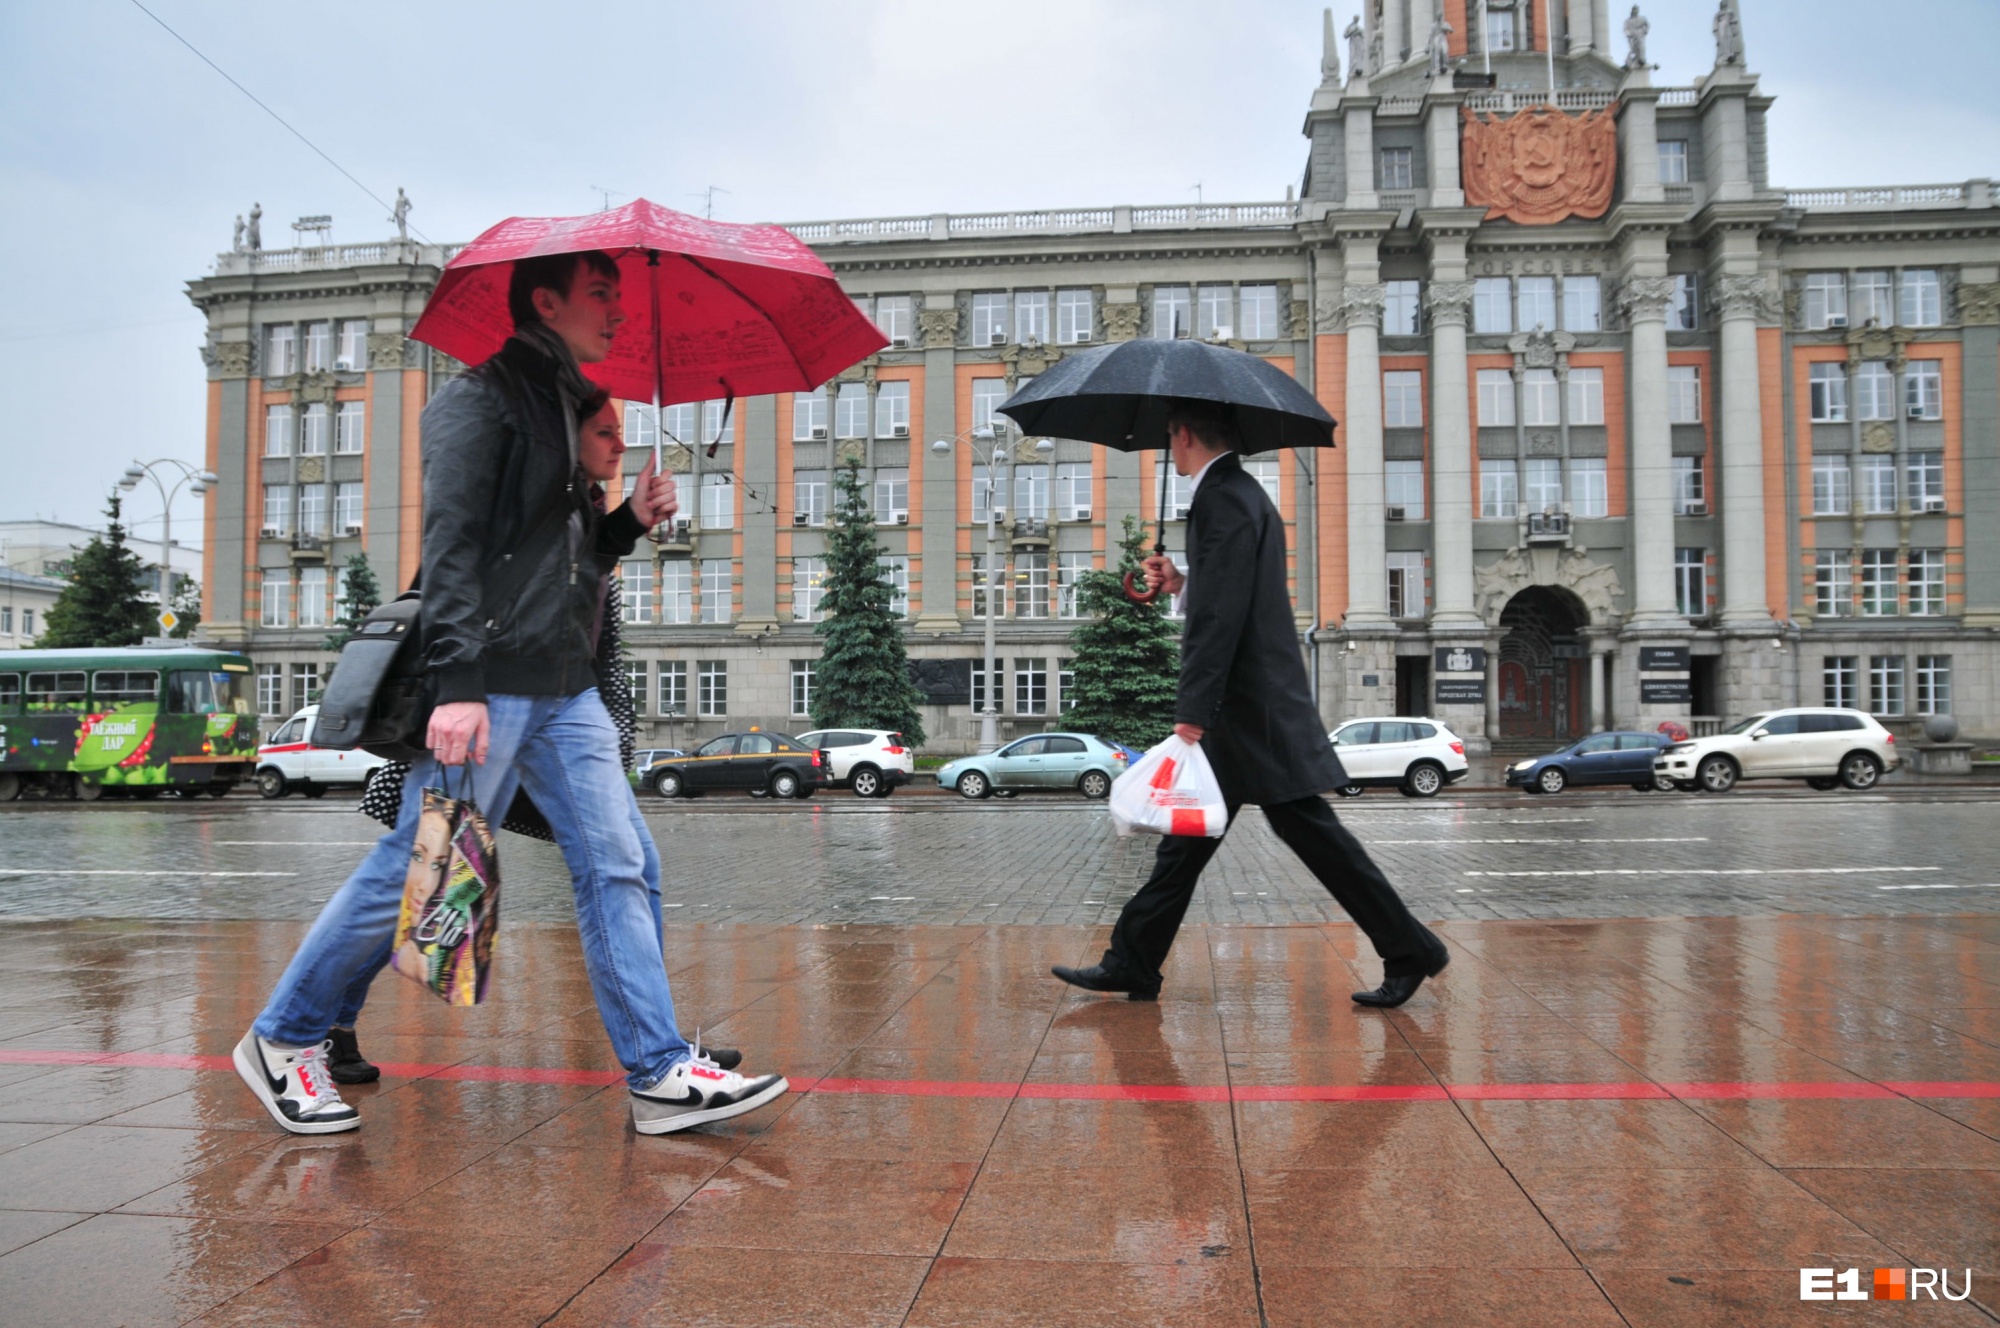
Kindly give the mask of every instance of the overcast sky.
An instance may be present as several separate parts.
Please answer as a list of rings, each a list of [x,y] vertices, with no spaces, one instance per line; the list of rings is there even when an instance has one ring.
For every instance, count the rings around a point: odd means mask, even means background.
[[[1318,76],[1321,4],[1304,0],[1015,0],[1003,9],[948,0],[761,0],[757,5],[515,0],[352,0],[321,6],[146,0],[147,6],[385,199],[407,188],[415,225],[433,240],[465,240],[507,214],[573,214],[598,208],[597,186],[694,211],[711,184],[718,219],[776,221],[1068,204],[1163,203],[1279,199],[1303,169],[1302,115]],[[0,394],[0,517],[96,522],[107,489],[133,457],[200,460],[203,432],[202,322],[183,292],[229,244],[232,217],[261,201],[266,247],[288,246],[293,217],[331,213],[335,242],[372,241],[392,232],[383,211],[126,0],[0,1]],[[2000,120],[1989,89],[2000,24],[1997,0],[1741,0],[1750,64],[1778,100],[1771,122],[1771,176],[1783,186],[1931,182],[2000,174]],[[1711,0],[1645,0],[1658,83],[1684,86],[1712,65]],[[141,536],[158,537],[159,501],[147,492],[128,509]],[[1359,0],[1339,0],[1333,12],[1343,28]],[[175,507],[187,531],[198,509],[185,498]]]

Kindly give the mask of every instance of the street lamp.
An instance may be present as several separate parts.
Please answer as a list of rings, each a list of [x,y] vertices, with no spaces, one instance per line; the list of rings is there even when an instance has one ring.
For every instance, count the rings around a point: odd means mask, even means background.
[[[985,755],[999,746],[997,724],[999,715],[996,649],[996,608],[998,579],[996,575],[996,540],[998,523],[1005,511],[1000,497],[1013,487],[1013,456],[1003,443],[1004,426],[988,422],[950,439],[938,438],[930,445],[934,453],[947,456],[956,444],[973,442],[992,443],[988,479],[985,557],[985,587],[986,601],[984,649],[985,704],[980,715],[980,752]],[[1035,450],[1043,455],[1054,451],[1054,443],[1046,437],[1035,440]],[[1006,473],[1005,482],[996,482],[996,475],[1004,465]]]
[[[171,566],[171,503],[184,486],[191,495],[202,495],[219,483],[218,477],[211,471],[198,468],[177,458],[163,458],[147,463],[133,462],[123,473],[117,487],[130,492],[144,479],[150,479],[160,493],[163,506],[159,590],[161,613],[168,611],[172,601],[173,577]],[[156,471],[155,467],[166,468],[173,482],[170,488]]]

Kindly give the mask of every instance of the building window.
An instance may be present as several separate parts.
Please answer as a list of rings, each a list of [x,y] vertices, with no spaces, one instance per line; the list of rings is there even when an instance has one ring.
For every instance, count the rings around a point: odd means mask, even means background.
[[[1481,496],[1481,518],[1514,518],[1518,515],[1519,503],[1518,476],[1516,463],[1511,460],[1483,460],[1479,463]]]
[[[1274,456],[1244,458],[1241,463],[1244,472],[1257,481],[1274,507],[1278,506],[1280,501],[1280,461]]]
[[[1692,456],[1677,455],[1672,458],[1674,511],[1677,516],[1695,515],[1697,507],[1701,509],[1700,514],[1706,514],[1704,457],[1698,455]]]
[[[1852,317],[1857,324],[1887,326],[1895,321],[1892,275],[1889,271],[1858,271],[1852,276],[1851,297]]]
[[[1894,515],[1898,509],[1897,476],[1897,461],[1894,455],[1863,455],[1860,459],[1860,480],[1862,511],[1869,515]]]
[[[1675,552],[1675,581],[1678,612],[1685,618],[1704,618],[1708,611],[1706,553],[1703,548],[1677,548]]]
[[[826,520],[828,489],[827,471],[822,470],[801,470],[794,473],[794,525],[824,526]]]
[[[350,319],[340,321],[335,366],[337,370],[353,372],[364,371],[367,367],[366,341],[368,322],[364,319]]]
[[[728,712],[728,679],[727,662],[718,660],[697,661],[697,712],[699,717],[725,717]]]
[[[792,613],[795,620],[803,622],[815,622],[821,618],[820,608],[824,597],[825,559],[820,557],[793,557],[792,561]]]
[[[1608,478],[1606,461],[1602,458],[1575,458],[1568,462],[1568,478],[1570,499],[1573,515],[1582,518],[1601,518],[1608,515]]]
[[[35,610],[25,606],[21,612],[22,627],[21,632],[22,636],[32,638],[35,634]]]
[[[1816,551],[1814,568],[1815,588],[1815,613],[1822,617],[1852,617],[1850,550],[1844,549]]]
[[[808,441],[827,438],[828,416],[827,390],[822,387],[810,393],[795,393],[793,399],[793,436],[795,441]],[[668,429],[684,440],[688,437],[674,428],[674,420],[670,414]]]
[[[1474,332],[1480,334],[1503,334],[1513,331],[1511,282],[1506,277],[1476,279],[1474,293]]]
[[[1050,341],[1050,318],[1049,293],[1045,291],[1024,291],[1013,294],[1015,341],[1023,343],[1046,343]]]
[[[834,437],[838,439],[862,439],[868,435],[870,410],[868,387],[864,382],[842,384],[835,400],[835,414]]]
[[[1524,331],[1538,329],[1554,330],[1556,326],[1555,278],[1547,276],[1534,277],[1524,276],[1517,282],[1517,326]]]
[[[1701,422],[1701,388],[1699,367],[1690,365],[1684,366],[1675,365],[1668,368],[1668,416],[1670,424],[1697,424]]]
[[[1875,715],[1895,717],[1904,714],[1905,661],[1902,656],[1870,656],[1869,671],[1869,712]]]
[[[1595,332],[1601,330],[1602,304],[1600,279],[1593,275],[1564,276],[1562,284],[1564,328],[1572,332]]]
[[[1909,503],[1914,512],[1943,512],[1945,504],[1943,477],[1943,454],[1939,452],[1915,452],[1907,455],[1906,476]]]
[[[293,411],[289,405],[271,405],[266,408],[266,435],[264,455],[268,457],[290,457],[293,450]]]
[[[733,528],[735,511],[733,473],[727,471],[703,472],[700,481],[699,521],[702,530],[727,530]]]
[[[1674,287],[1670,302],[1667,322],[1668,330],[1691,331],[1699,329],[1699,279],[1697,274],[1684,273],[1673,275]]]
[[[1941,362],[1932,360],[1913,360],[1908,362],[1905,372],[1905,404],[1908,417],[1925,420],[1938,420],[1942,418]]]
[[[1879,361],[1864,361],[1859,365],[1854,382],[1854,402],[1858,419],[1863,421],[1888,420],[1894,417],[1896,404],[1895,393],[1895,378],[1887,363]]]
[[[909,472],[907,468],[885,468],[875,471],[873,486],[874,518],[878,524],[888,526],[907,524],[909,513]]]
[[[302,628],[326,627],[327,620],[328,569],[324,566],[307,566],[298,570],[297,625]]]
[[[363,529],[363,484],[357,481],[340,482],[336,487],[334,505],[334,521],[336,534],[357,534]]]
[[[1050,468],[1046,463],[1014,466],[1012,515],[1015,519],[1046,520],[1049,512],[1050,480]]]
[[[687,710],[687,666],[685,661],[661,661],[659,667],[659,713],[664,716],[685,715]]]
[[[1384,426],[1391,428],[1418,428],[1423,426],[1423,376],[1421,371],[1391,371],[1383,373],[1384,410]]]
[[[269,377],[286,376],[297,372],[297,354],[296,328],[291,325],[275,325],[266,328],[264,376]]]
[[[1385,283],[1385,301],[1383,319],[1383,334],[1394,336],[1416,336],[1421,334],[1420,300],[1421,282],[1414,280],[1398,280]]]
[[[1058,660],[1057,681],[1058,713],[1068,713],[1077,706],[1077,699],[1074,694],[1075,684],[1074,662],[1072,658],[1065,657]]]
[[[1848,418],[1847,381],[1845,364],[1837,362],[1815,362],[1809,366],[1809,403],[1811,420],[1815,423],[1845,422]]]
[[[732,564],[730,559],[705,559],[701,561],[700,582],[701,620],[705,623],[729,623],[732,616]]]
[[[890,586],[891,592],[889,607],[891,614],[898,617],[907,617],[909,612],[909,557],[901,555],[883,557],[877,562],[880,579]]]
[[[1866,617],[1896,616],[1897,610],[1898,552],[1894,549],[1862,549],[1860,570],[1861,584],[1861,614]]]
[[[1908,555],[1908,613],[1912,616],[1942,616],[1945,611],[1945,551],[1941,549],[1910,549]]]
[[[10,605],[0,605],[0,634],[11,636],[14,634],[14,608]],[[10,680],[0,680],[6,681],[8,685],[12,685]]]
[[[1660,182],[1664,184],[1683,184],[1689,181],[1688,141],[1683,139],[1662,139],[1657,142]]]
[[[1091,463],[1059,463],[1055,468],[1055,480],[1054,503],[1056,519],[1064,521],[1081,521],[1091,519],[1093,507]]]
[[[1804,287],[1805,321],[1808,329],[1818,330],[1834,326],[1845,326],[1847,317],[1845,274],[1829,272],[1807,273]]]
[[[1936,270],[1909,270],[1902,273],[1901,300],[1901,322],[1907,327],[1930,327],[1941,323],[1941,290],[1939,274]]]
[[[1523,373],[1521,383],[1521,422],[1528,426],[1554,427],[1560,423],[1560,382],[1552,369],[1529,369]]]
[[[1058,554],[1057,581],[1057,617],[1064,619],[1078,619],[1084,616],[1080,607],[1079,584],[1082,576],[1092,568],[1092,555],[1084,552],[1064,552]]]
[[[1197,288],[1197,307],[1198,313],[1197,334],[1203,338],[1218,338],[1227,339],[1238,335],[1234,307],[1234,288],[1226,284],[1203,284]]]
[[[298,531],[302,535],[323,538],[326,534],[326,510],[327,490],[324,484],[314,484],[299,487]]]
[[[1852,709],[1858,706],[1858,658],[1851,656],[1823,656],[1823,704],[1828,707]]]
[[[290,626],[291,616],[291,591],[292,585],[289,572],[277,569],[270,569],[265,571],[262,586],[262,626],[269,628],[282,628]]]
[[[258,664],[257,669],[257,701],[259,714],[268,717],[277,717],[284,714],[284,683],[283,666],[276,664]]]
[[[975,714],[983,714],[988,710],[987,677],[986,662],[984,656],[974,661],[971,669],[972,697],[972,709]]]
[[[1425,611],[1424,557],[1421,551],[1397,551],[1386,554],[1386,568],[1388,612],[1394,619],[1422,619]]]
[[[910,436],[910,384],[906,381],[887,381],[878,384],[876,395],[875,420],[875,434],[877,438],[900,438]]]
[[[655,408],[648,404],[627,402],[624,408],[623,419],[623,439],[630,450],[652,450],[658,439],[659,415]],[[685,418],[691,425],[693,403],[667,407],[668,418],[673,419],[677,410],[684,410],[689,413]],[[676,430],[676,436],[692,442]]]
[[[328,411],[325,402],[308,404],[302,414],[301,421],[299,455],[304,456],[322,456],[326,454],[328,443]]]
[[[1500,369],[1480,369],[1476,375],[1477,405],[1477,419],[1480,427],[1512,427],[1515,423],[1514,381],[1511,371]]]
[[[1094,331],[1090,309],[1090,292],[1086,290],[1057,290],[1056,295],[1056,341],[1063,346],[1082,346]]]
[[[626,665],[627,685],[631,695],[634,712],[644,715],[649,708],[650,694],[649,663],[642,659],[628,659]]]
[[[1187,337],[1192,327],[1190,292],[1187,286],[1155,286],[1153,293],[1153,315],[1152,336],[1157,339],[1175,339]]]
[[[1006,292],[988,292],[973,294],[971,304],[972,326],[972,345],[987,346],[1000,344],[1006,340],[1009,298]]]
[[[1951,657],[1946,655],[1918,655],[1916,659],[1916,713],[1923,715],[1951,713]]]
[[[262,533],[268,537],[284,537],[290,533],[291,488],[285,485],[264,485]]]
[[[1855,507],[1847,456],[1813,456],[1812,461],[1812,515],[1817,516],[1845,516]]]
[[[1049,594],[1049,565],[1047,553],[1038,551],[1017,553],[1014,566],[1015,616],[1022,619],[1047,619],[1050,613]]]
[[[987,521],[989,515],[991,494],[994,486],[994,481],[989,466],[983,463],[975,463],[972,467],[971,483],[972,487],[972,507],[971,520],[975,522]]]
[[[982,619],[988,615],[988,600],[989,580],[985,555],[977,553],[970,555],[970,570],[972,597],[972,615]],[[995,597],[991,612],[996,617],[1004,616],[1006,607],[1004,587],[994,580],[993,587]],[[1004,567],[1004,556],[999,565]]]
[[[676,560],[660,564],[661,623],[684,626],[692,621],[693,599],[693,565],[690,561]]]
[[[911,339],[913,327],[913,305],[909,296],[882,296],[875,301],[875,321],[880,331],[894,342],[907,342]]]
[[[1384,466],[1384,502],[1391,519],[1418,521],[1425,519],[1424,462],[1415,460],[1387,461]]]
[[[1522,464],[1523,496],[1525,509],[1531,513],[1545,513],[1560,510],[1563,500],[1560,460],[1550,457],[1527,458]]]
[[[648,559],[625,561],[621,566],[622,590],[622,615],[625,622],[643,624],[653,622],[653,594],[654,564]]]
[[[326,321],[316,321],[305,324],[305,346],[304,367],[307,372],[322,372],[332,368],[333,343],[332,324]]]
[[[1604,377],[1602,368],[1572,368],[1568,376],[1570,423],[1578,425],[1600,425],[1604,423]]]
[[[363,452],[365,441],[365,404],[359,400],[339,403],[335,431],[335,453],[343,455],[358,455]]]
[[[1184,520],[1192,501],[1193,477],[1182,475],[1168,464],[1166,519],[1173,521]]]
[[[1045,658],[1016,658],[1014,662],[1015,674],[1014,713],[1021,715],[1041,715],[1047,713],[1048,701],[1048,667]]]
[[[670,439],[692,445],[698,440],[700,402],[684,402],[665,406],[663,413],[665,430]],[[628,407],[626,440],[629,446],[650,448],[653,444],[655,430],[660,425],[661,414],[648,404]],[[795,400],[795,421],[797,417],[797,404]]]
[[[1406,147],[1384,147],[1378,150],[1379,171],[1378,190],[1409,190],[1414,188],[1413,149]]]
[[[1000,378],[981,378],[972,381],[973,427],[976,433],[981,430],[996,432],[1005,427],[1006,417],[996,415],[997,408],[1008,396],[1005,380]]]
[[[790,665],[790,714],[794,717],[810,717],[812,697],[816,671],[816,661],[809,659],[793,659]]]
[[[1268,284],[1244,285],[1238,293],[1239,317],[1237,336],[1245,340],[1260,341],[1278,338],[1278,309],[1277,286]]]

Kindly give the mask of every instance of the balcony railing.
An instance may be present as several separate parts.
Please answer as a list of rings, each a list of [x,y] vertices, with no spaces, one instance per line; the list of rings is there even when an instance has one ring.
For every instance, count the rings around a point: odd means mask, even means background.
[[[455,244],[431,245],[408,241],[387,241],[364,244],[319,246],[288,249],[234,251],[217,255],[215,275],[276,274],[392,264],[421,264],[441,267],[464,246]]]
[[[1294,201],[1268,203],[1187,204],[1050,209],[818,221],[787,224],[786,229],[803,241],[816,245],[1047,235],[1188,229],[1292,226],[1301,217],[1301,205]]]
[[[1959,183],[1923,184],[1919,185],[1793,190],[1783,190],[1787,207],[1811,211],[1871,211],[1967,208],[1986,208],[1994,206],[1993,181],[1982,178]]]
[[[1547,104],[1552,100],[1546,92],[1518,91],[1474,92],[1467,97],[1466,107],[1474,112],[1509,113]],[[1557,109],[1567,112],[1599,110],[1616,102],[1617,93],[1609,90],[1570,89],[1555,91],[1553,103]],[[1387,113],[1387,98],[1382,109]]]

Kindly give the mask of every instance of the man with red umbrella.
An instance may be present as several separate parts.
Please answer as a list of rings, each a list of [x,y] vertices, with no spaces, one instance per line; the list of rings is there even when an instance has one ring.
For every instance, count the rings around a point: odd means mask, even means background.
[[[426,316],[443,309],[444,335],[492,330],[466,310],[480,294],[503,290],[512,333],[483,362],[440,392],[423,411],[423,641],[435,702],[426,740],[432,754],[412,769],[399,819],[324,909],[233,1058],[239,1074],[282,1128],[297,1134],[337,1133],[361,1123],[326,1073],[325,1042],[344,992],[394,929],[424,787],[440,784],[443,767],[470,763],[475,803],[503,810],[524,790],[548,820],[573,876],[587,971],[611,1042],[626,1072],[635,1130],[661,1134],[751,1111],[788,1091],[782,1075],[742,1076],[696,1055],[678,1033],[656,916],[652,911],[615,732],[596,689],[593,662],[599,580],[676,506],[672,481],[649,464],[628,504],[604,518],[593,511],[578,469],[578,411],[598,393],[581,368],[609,358],[625,318],[621,264],[613,253],[562,243],[562,222],[515,221],[496,227],[454,260]],[[659,269],[668,256],[686,290],[684,266],[721,280],[735,299],[726,311],[758,357],[744,379],[764,391],[774,347],[787,353],[792,373],[810,376],[809,359],[882,338],[817,319],[807,354],[785,340],[784,318],[766,314],[803,285],[839,287],[807,251],[808,269],[773,236],[716,239],[677,230],[670,238],[709,252],[663,254],[656,236],[687,220],[643,202],[621,209],[652,244],[625,247],[652,271],[647,332],[656,403],[666,374]],[[732,276],[731,259],[801,278]],[[594,239],[614,234],[603,217],[581,220]],[[818,288],[803,300],[816,313],[832,306]],[[508,228],[525,227],[533,237],[522,245]],[[724,363],[713,356],[690,377]],[[751,336],[763,315],[768,336]]]

